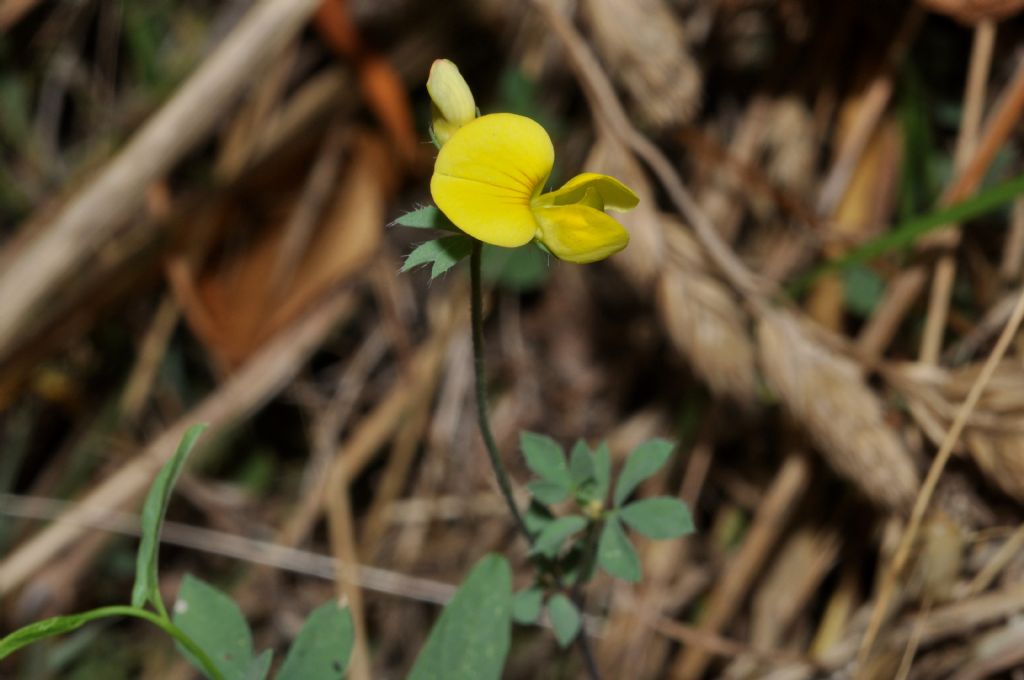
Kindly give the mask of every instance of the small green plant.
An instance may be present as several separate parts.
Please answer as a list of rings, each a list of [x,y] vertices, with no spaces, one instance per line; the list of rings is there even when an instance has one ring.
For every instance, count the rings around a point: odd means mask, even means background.
[[[272,661],[272,649],[255,655],[250,629],[241,611],[231,598],[216,588],[190,575],[183,580],[171,617],[159,591],[158,568],[159,538],[170,495],[190,452],[206,426],[196,425],[186,431],[174,455],[158,473],[145,499],[141,519],[141,538],[137,554],[135,580],[130,604],[103,607],[78,614],[54,617],[25,626],[0,640],[0,660],[20,649],[39,640],[72,631],[92,621],[110,617],[134,617],[151,623],[169,635],[185,658],[210,680],[261,680],[267,677]],[[326,679],[343,677],[353,643],[353,624],[349,611],[334,602],[326,602],[308,617],[276,676],[278,680]]]
[[[439,150],[430,189],[437,206],[426,206],[398,217],[396,225],[439,231],[442,235],[419,245],[407,257],[401,271],[428,264],[432,279],[444,274],[466,257],[470,259],[471,313],[478,424],[495,475],[511,515],[529,546],[529,556],[535,569],[533,583],[499,604],[453,603],[442,617],[446,632],[433,632],[427,648],[447,647],[451,654],[470,645],[484,645],[501,659],[470,674],[456,664],[441,665],[425,677],[471,679],[500,677],[508,632],[492,628],[490,644],[480,638],[488,629],[464,624],[479,614],[481,606],[493,606],[504,624],[506,611],[519,624],[533,624],[545,613],[562,648],[578,641],[590,677],[601,677],[583,631],[583,589],[599,568],[616,577],[634,583],[642,579],[642,565],[625,527],[654,539],[677,538],[695,530],[688,508],[676,498],[663,497],[629,500],[638,486],[666,464],[674,444],[658,439],[641,444],[628,456],[613,487],[610,450],[603,442],[593,451],[579,440],[568,455],[558,443],[545,435],[522,432],[519,445],[528,468],[537,476],[526,485],[533,499],[524,513],[515,500],[511,481],[491,430],[488,414],[483,345],[483,263],[486,252],[512,252],[519,258],[508,271],[526,270],[534,281],[538,254],[585,265],[610,256],[628,245],[628,232],[603,210],[625,211],[637,206],[638,198],[628,187],[608,176],[584,172],[554,191],[544,192],[554,159],[553,147],[544,129],[532,119],[508,113],[481,116],[467,85],[452,62],[436,60],[427,85],[434,106],[431,136]],[[496,571],[509,571],[504,558],[491,559]]]

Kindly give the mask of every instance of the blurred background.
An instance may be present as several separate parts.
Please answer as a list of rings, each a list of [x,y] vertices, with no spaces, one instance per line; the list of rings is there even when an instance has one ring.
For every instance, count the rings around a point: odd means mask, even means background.
[[[682,541],[640,543],[645,579],[635,587],[600,576],[587,594],[588,628],[606,678],[1024,678],[1024,511],[1024,349],[1016,339],[1024,248],[1020,119],[1024,109],[1024,70],[1018,0],[575,0],[300,0],[0,1],[0,633],[41,617],[125,601],[132,583],[138,504],[154,472],[190,423],[211,424],[172,499],[162,555],[162,589],[171,600],[186,570],[231,592],[254,625],[257,647],[285,648],[308,611],[330,597],[347,597],[368,643],[349,678],[403,678],[431,623],[469,566],[489,550],[505,553],[518,568],[516,587],[528,585],[530,568],[496,488],[475,426],[465,265],[432,282],[423,270],[399,276],[401,261],[425,233],[388,226],[399,214],[430,203],[427,71],[440,56],[457,62],[484,112],[511,111],[538,119],[556,141],[555,185],[583,170],[613,174],[638,191],[642,206],[622,219],[632,235],[631,247],[603,263],[582,267],[514,252],[491,252],[484,268],[492,287],[486,331],[493,417],[498,441],[520,486],[528,476],[516,446],[521,429],[546,433],[563,443],[607,440],[617,461],[639,442],[658,435],[679,442],[675,459],[640,493],[677,495],[692,507],[699,531]],[[116,621],[37,645],[0,664],[1,678],[192,678],[161,634],[138,623]],[[579,656],[560,653],[549,630],[518,628],[506,678],[580,678]],[[914,221],[963,200],[974,211],[958,225],[948,216]],[[980,400],[961,409],[973,386],[983,384]],[[894,558],[904,566],[885,588]],[[921,484],[937,459],[935,485]],[[866,635],[875,644],[855,663]]]

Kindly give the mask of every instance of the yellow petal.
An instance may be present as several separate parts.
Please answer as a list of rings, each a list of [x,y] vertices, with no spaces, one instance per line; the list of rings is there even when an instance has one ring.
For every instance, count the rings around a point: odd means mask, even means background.
[[[462,125],[456,124],[449,121],[445,118],[436,105],[432,105],[432,119],[431,128],[438,147],[444,146],[450,138]]]
[[[603,259],[626,247],[630,236],[623,226],[606,214],[586,205],[577,204],[564,206],[536,207],[534,212],[541,228],[540,241],[559,259],[584,264]]]
[[[476,118],[476,106],[471,90],[454,63],[446,59],[437,59],[432,64],[427,83],[427,90],[434,104],[445,119],[456,127],[463,125]]]
[[[559,206],[586,202],[585,198],[587,194],[596,191],[603,204],[603,209],[607,209],[619,211],[627,211],[635,208],[639,201],[638,196],[624,184],[613,177],[596,173],[583,173],[574,177],[557,190],[543,194],[538,200],[538,204]]]
[[[553,146],[547,134],[541,126],[531,119],[513,114],[502,113],[482,116],[458,129],[443,146],[437,158],[431,182],[431,194],[439,209],[459,228],[481,241],[505,247],[517,247],[529,242],[537,232],[538,226],[531,210],[531,201],[539,194],[550,173],[554,158]]]

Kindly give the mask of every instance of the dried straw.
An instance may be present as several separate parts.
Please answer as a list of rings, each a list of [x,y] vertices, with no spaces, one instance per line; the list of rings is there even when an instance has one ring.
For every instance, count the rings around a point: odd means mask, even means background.
[[[1004,360],[998,367],[965,428],[962,451],[966,450],[987,478],[1006,493],[1018,500],[1024,500],[1024,392],[1024,368],[1016,360]],[[908,363],[888,365],[884,370],[885,377],[905,395],[909,410],[922,430],[936,445],[940,444],[954,417],[957,408],[964,400],[980,370],[980,364],[973,364],[949,371],[936,367]]]
[[[897,435],[885,421],[882,406],[876,394],[866,385],[860,365],[844,355],[831,350],[789,311],[765,308],[761,312],[757,329],[762,371],[766,380],[795,418],[802,423],[827,462],[839,473],[854,483],[866,497],[883,506],[901,512],[909,510],[920,481],[914,464]]]
[[[689,360],[695,371],[716,393],[729,396],[744,404],[753,404],[756,398],[758,382],[754,348],[748,328],[748,318],[728,287],[708,270],[702,250],[689,233],[672,216],[661,216],[667,227],[668,264],[657,285],[657,308],[663,324],[674,347]]]
[[[615,79],[629,94],[636,113],[644,122],[656,127],[676,126],[692,119],[700,104],[702,85],[702,72],[687,48],[687,37],[679,20],[662,0],[588,0],[582,4],[583,16],[592,33],[593,44]]]

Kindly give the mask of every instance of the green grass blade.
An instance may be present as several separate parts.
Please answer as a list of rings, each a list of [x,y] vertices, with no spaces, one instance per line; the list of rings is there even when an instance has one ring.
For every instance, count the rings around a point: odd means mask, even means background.
[[[143,506],[141,518],[141,538],[136,561],[136,572],[131,601],[133,607],[143,608],[148,600],[166,618],[166,610],[159,593],[158,572],[158,557],[160,532],[170,495],[187,458],[206,426],[202,425],[194,425],[186,431],[174,455],[163,467],[157,475],[148,493]]]
[[[922,236],[950,224],[968,221],[990,213],[1008,204],[1024,192],[1024,174],[1013,179],[985,190],[974,197],[923,216],[908,220],[896,226],[890,231],[864,244],[838,259],[825,263],[807,275],[794,280],[789,287],[793,294],[797,295],[806,290],[809,285],[825,274],[846,268],[852,265],[868,261],[890,252],[905,249],[911,246]]]

